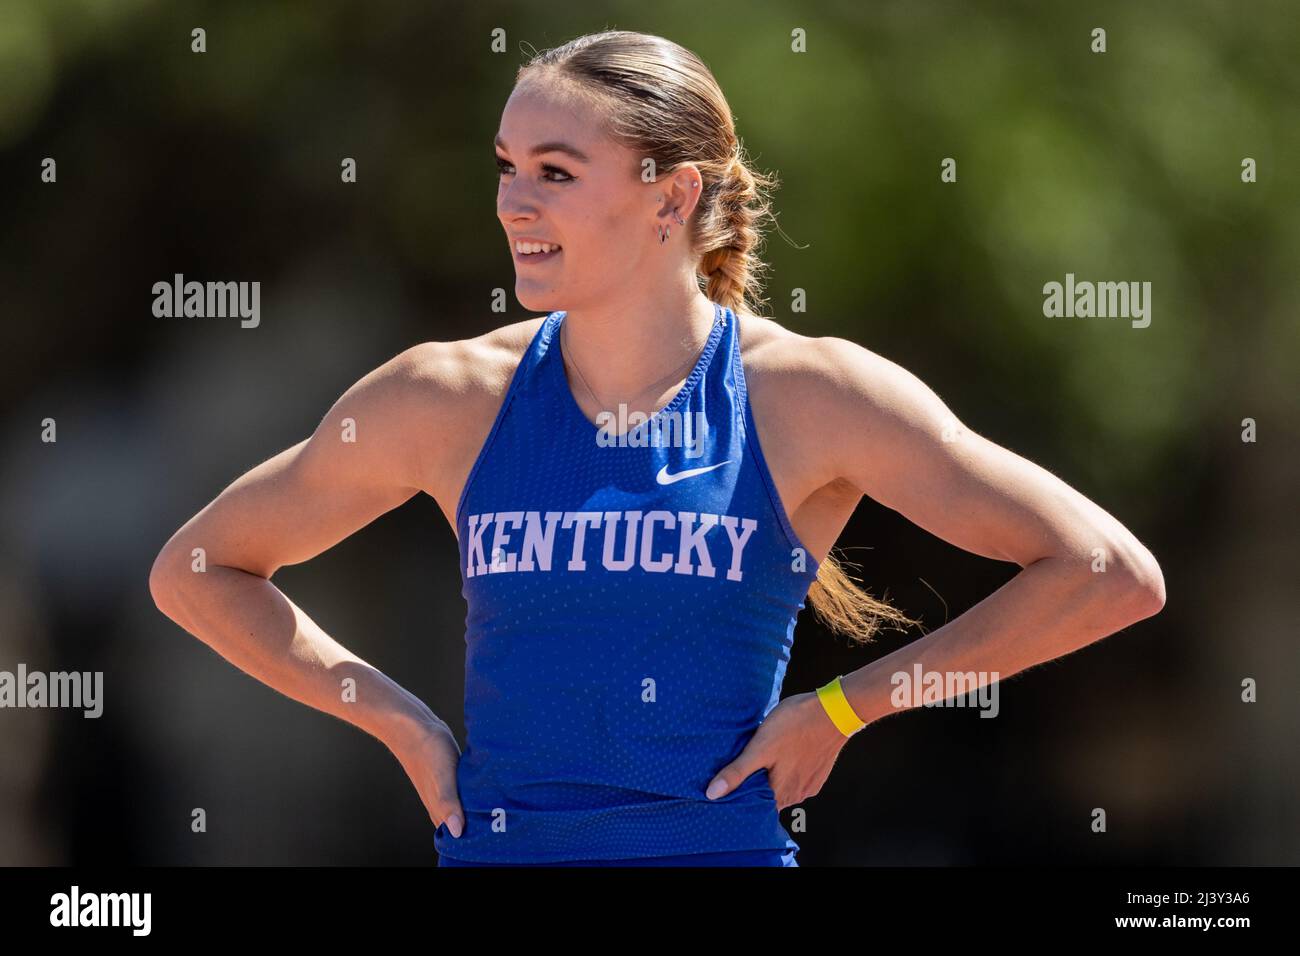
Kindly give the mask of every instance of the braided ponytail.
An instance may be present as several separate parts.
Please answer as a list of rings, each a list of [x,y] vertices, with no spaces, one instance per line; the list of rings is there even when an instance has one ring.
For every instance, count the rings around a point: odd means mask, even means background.
[[[706,186],[700,205],[711,201],[712,207],[700,218],[701,230],[716,232],[718,244],[702,255],[699,270],[707,297],[736,311],[757,312],[765,300],[760,297],[759,273],[767,267],[757,254],[764,237],[758,223],[772,212],[768,191],[777,185],[778,179],[754,172],[737,152],[711,190]],[[831,551],[820,565],[807,597],[818,619],[832,632],[842,634],[862,643],[869,643],[883,622],[901,627],[920,623],[867,593],[844,569],[844,563]]]

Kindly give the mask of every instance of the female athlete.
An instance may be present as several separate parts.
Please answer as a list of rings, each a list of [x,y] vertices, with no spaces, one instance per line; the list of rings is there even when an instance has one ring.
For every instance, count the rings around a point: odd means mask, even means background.
[[[1048,472],[965,428],[932,390],[900,366],[844,338],[803,336],[756,314],[759,232],[773,181],[748,168],[728,106],[709,69],[691,52],[658,36],[608,30],[540,54],[520,69],[496,135],[497,215],[515,266],[515,297],[537,316],[466,340],[418,343],[366,375],[340,397],[310,437],[247,472],[175,533],[155,561],[150,584],[160,609],[242,669],[288,696],[359,726],[389,746],[414,784],[433,822],[440,865],[794,865],[798,848],[777,813],[819,792],[849,735],[891,712],[892,673],[1011,675],[1100,639],[1162,608],[1164,583],[1153,555],[1114,518]],[[422,491],[439,503],[458,539],[466,617],[465,750],[428,706],[329,637],[269,580],[278,568],[311,558]],[[866,642],[882,623],[910,620],[851,581],[829,551],[864,494],[960,548],[1023,567],[1012,581],[936,632],[813,692],[780,699],[797,614],[806,599],[831,629]],[[194,548],[205,550],[206,571],[193,573]]]

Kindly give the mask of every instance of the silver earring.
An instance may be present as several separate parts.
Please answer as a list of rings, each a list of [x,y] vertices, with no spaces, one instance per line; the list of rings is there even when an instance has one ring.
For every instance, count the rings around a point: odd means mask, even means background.
[[[661,245],[668,239],[670,227],[666,225],[660,226],[657,225],[656,228],[659,234]]]
[[[685,225],[685,220],[681,218],[677,209],[673,209],[672,212],[674,218],[679,225]]]

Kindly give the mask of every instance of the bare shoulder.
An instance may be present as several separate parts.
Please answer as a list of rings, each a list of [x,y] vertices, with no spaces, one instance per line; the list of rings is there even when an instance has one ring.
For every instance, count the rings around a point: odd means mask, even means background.
[[[865,369],[880,369],[896,364],[856,342],[835,336],[807,336],[789,329],[772,319],[745,314],[741,318],[741,347],[748,379],[781,379],[784,386],[799,382],[811,389],[853,385],[857,376]]]
[[[393,430],[403,436],[421,487],[449,514],[459,493],[459,487],[485,439],[522,356],[546,317],[542,316],[510,323],[476,336],[453,340],[422,342],[405,349],[366,377],[377,386],[375,402],[383,402]]]
[[[863,404],[884,414],[907,414],[909,405],[924,404],[934,395],[927,385],[899,364],[858,343],[836,336],[806,336],[789,330],[773,320],[749,315],[742,316],[742,354],[750,391],[764,400],[763,393],[781,393],[824,418],[835,418],[834,408],[852,399],[860,416],[863,411]]]
[[[740,319],[741,350],[746,372],[747,384],[754,386],[758,384],[756,380],[790,373],[794,367],[803,364],[799,357],[810,351],[819,339],[800,334],[789,329],[772,319],[741,312]]]
[[[835,481],[851,469],[848,436],[855,436],[854,444],[877,439],[885,443],[903,429],[920,429],[937,437],[952,415],[930,388],[902,366],[854,341],[834,336],[806,336],[786,328],[773,320],[745,314],[741,316],[742,354],[752,409],[761,432],[769,432],[801,462],[817,463],[817,480]]]
[[[446,341],[426,341],[410,348],[397,358],[411,379],[437,391],[442,401],[462,401],[472,404],[477,401],[502,398],[517,365],[545,317],[536,317],[502,326],[475,337]]]

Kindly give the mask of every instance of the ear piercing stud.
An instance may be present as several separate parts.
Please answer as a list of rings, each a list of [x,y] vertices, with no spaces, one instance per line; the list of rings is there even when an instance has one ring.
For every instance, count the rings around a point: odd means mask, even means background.
[[[670,225],[656,225],[656,230],[659,236],[661,244],[667,241],[670,234]],[[674,220],[680,225],[685,225],[686,221],[681,217],[677,209],[671,210]],[[691,188],[699,188],[699,183],[694,181]],[[663,198],[662,194],[657,197],[658,201],[662,202]]]

